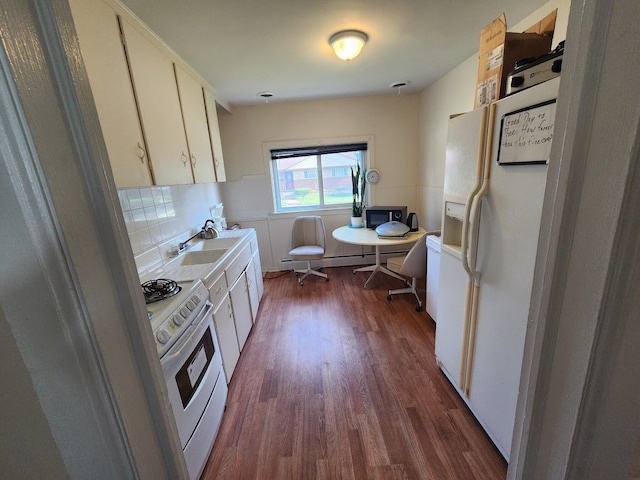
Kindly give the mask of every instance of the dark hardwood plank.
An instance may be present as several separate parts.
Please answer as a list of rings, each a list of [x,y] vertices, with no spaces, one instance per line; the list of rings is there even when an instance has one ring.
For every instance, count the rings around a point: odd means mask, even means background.
[[[416,312],[412,295],[397,296],[390,302],[386,300],[388,289],[400,287],[400,281],[379,274],[367,291],[363,289],[366,274],[352,274],[352,268],[326,269],[331,281],[311,278],[300,288],[292,273],[265,280],[265,292],[257,320],[244,348],[230,386],[227,408],[216,442],[202,476],[202,480],[227,479],[333,479],[427,479],[448,480],[465,479],[484,480],[505,479],[506,463],[436,364],[434,355],[435,325],[425,312]]]

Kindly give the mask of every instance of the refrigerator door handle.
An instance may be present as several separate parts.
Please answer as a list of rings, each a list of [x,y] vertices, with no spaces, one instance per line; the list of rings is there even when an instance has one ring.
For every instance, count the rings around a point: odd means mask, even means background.
[[[480,215],[483,199],[487,194],[489,189],[491,165],[492,161],[493,139],[496,106],[495,103],[490,105],[489,112],[487,138],[486,143],[483,147],[484,165],[481,186],[475,196],[470,210],[471,214],[469,218],[469,245],[468,252],[470,276],[475,284],[479,286],[480,278],[480,273],[476,268],[476,263],[478,247],[478,235],[480,220]]]
[[[475,264],[475,259],[473,241],[474,237],[471,218],[474,207],[477,203],[475,198],[483,186],[486,157],[485,153],[487,137],[488,108],[483,106],[480,121],[479,141],[477,150],[476,173],[476,181],[467,198],[462,225],[461,248],[461,263],[469,278],[463,323],[463,337],[459,378],[459,387],[464,391],[468,381],[469,351],[471,347],[469,334],[472,328],[473,314],[473,297],[475,282],[474,269],[471,264]],[[472,247],[470,256],[469,242],[470,238]]]
[[[488,127],[486,131],[486,137],[481,143],[478,158],[482,160],[482,170],[480,187],[474,196],[469,206],[469,216],[467,217],[469,232],[466,240],[469,246],[463,252],[463,258],[468,262],[469,284],[467,288],[467,302],[465,306],[465,315],[464,322],[462,360],[460,367],[460,387],[467,398],[471,389],[471,371],[473,367],[473,359],[475,351],[476,335],[476,326],[478,322],[478,299],[480,291],[480,273],[476,268],[476,259],[478,251],[478,232],[480,224],[480,211],[482,207],[482,201],[489,189],[489,179],[491,175],[491,160],[493,148],[493,126],[495,122],[496,106],[494,102],[489,109]],[[485,111],[483,122],[487,120]]]
[[[472,273],[468,259],[468,247],[469,223],[471,212],[471,206],[476,193],[481,184],[480,179],[479,179],[473,190],[469,194],[466,201],[463,219],[462,222],[461,247],[461,261],[463,267],[470,279],[472,278]]]
[[[472,289],[471,298],[471,317],[469,323],[467,356],[466,356],[464,369],[465,375],[461,387],[465,396],[468,398],[470,394],[471,382],[471,373],[473,365],[475,349],[475,341],[477,322],[477,318],[479,294],[479,284],[475,284]]]
[[[471,259],[471,274],[467,295],[467,303],[465,317],[465,333],[463,356],[463,364],[460,377],[461,387],[465,396],[469,397],[470,391],[475,349],[475,342],[478,312],[478,304],[480,285],[480,273],[476,268],[477,247],[479,242],[478,235],[482,202],[488,191],[489,187],[490,171],[492,158],[493,138],[496,106],[494,102],[490,107],[489,113],[486,149],[484,153],[485,160],[481,187],[475,197],[472,212],[473,220],[470,224],[471,229],[469,255]]]
[[[469,260],[469,231],[471,214],[475,198],[482,186],[485,167],[485,155],[487,132],[487,116],[488,109],[485,105],[482,110],[479,135],[478,154],[476,164],[476,181],[473,187],[469,193],[466,201],[464,215],[462,223],[461,246],[461,255],[462,265],[472,281],[473,273]]]

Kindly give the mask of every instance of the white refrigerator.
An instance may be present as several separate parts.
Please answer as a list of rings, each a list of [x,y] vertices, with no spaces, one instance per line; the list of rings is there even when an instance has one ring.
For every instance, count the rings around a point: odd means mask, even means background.
[[[549,154],[555,116],[555,103],[559,82],[557,78],[510,96],[488,107],[454,117],[449,122],[445,172],[441,252],[435,352],[438,363],[507,461],[510,454],[524,347]]]

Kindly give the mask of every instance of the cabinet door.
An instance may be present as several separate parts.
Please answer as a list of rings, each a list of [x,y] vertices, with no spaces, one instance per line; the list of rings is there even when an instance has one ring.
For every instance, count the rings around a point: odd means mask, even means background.
[[[230,294],[233,310],[233,314],[235,321],[238,344],[241,352],[247,339],[253,324],[250,303],[249,295],[246,278],[246,271],[243,272],[230,290]]]
[[[146,37],[123,18],[122,25],[135,94],[138,100],[142,126],[147,143],[154,180],[156,185],[186,184],[193,183],[191,167],[188,157],[188,151],[172,61]]]
[[[101,0],[71,0],[70,4],[83,58],[85,64],[115,181],[116,187],[150,186],[152,182],[139,119],[123,47],[116,12]]]
[[[226,175],[223,156],[222,146],[215,100],[210,92],[205,89],[204,91],[205,97],[205,104],[206,108],[211,146],[213,153],[216,178],[217,182],[226,182]]]
[[[178,90],[187,140],[194,179],[196,183],[206,183],[215,182],[215,176],[213,158],[207,123],[207,118],[202,85],[178,65],[174,64]]]
[[[213,312],[213,317],[222,358],[227,383],[229,383],[238,361],[240,354],[235,327],[232,305],[228,293],[223,299]]]

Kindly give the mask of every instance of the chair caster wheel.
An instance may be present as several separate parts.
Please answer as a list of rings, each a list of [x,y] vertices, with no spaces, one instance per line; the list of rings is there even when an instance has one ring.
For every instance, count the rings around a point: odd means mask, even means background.
[[[417,305],[415,308],[416,311],[418,312],[422,311],[422,307],[421,305]]]
[[[388,301],[391,301],[392,300],[392,296],[390,295],[388,295],[387,298]]]

